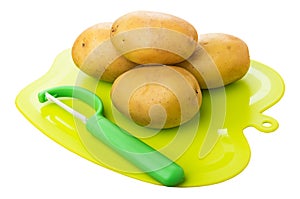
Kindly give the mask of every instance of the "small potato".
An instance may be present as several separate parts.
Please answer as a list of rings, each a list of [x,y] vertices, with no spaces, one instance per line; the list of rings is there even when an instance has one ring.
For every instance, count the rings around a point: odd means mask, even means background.
[[[183,67],[192,73],[197,79],[202,89],[206,89],[219,87],[227,85],[240,79],[246,74],[250,66],[250,58],[248,48],[245,42],[238,38],[234,36],[226,34],[220,33],[209,33],[207,34],[200,35],[199,44],[191,57],[185,61],[176,65]]]
[[[196,29],[191,24],[184,20],[175,16],[163,13],[146,11],[136,11],[123,15],[113,23],[111,31],[111,40],[115,47],[128,59],[136,63],[143,64],[155,63],[171,65],[182,61],[190,56],[194,52],[198,39],[198,35]]]
[[[99,23],[87,29],[81,33],[75,41],[72,48],[72,57],[75,64],[78,68],[87,74],[98,79],[103,81],[112,82],[121,74],[137,65],[123,57],[119,52],[115,49],[110,40],[110,32],[112,23]]]
[[[194,76],[189,72],[181,67],[169,66],[142,66],[128,71],[117,78],[113,84],[111,91],[111,97],[113,104],[119,111],[138,124],[142,126],[159,129],[176,127],[192,119],[199,110],[202,102],[202,94],[198,83]]]

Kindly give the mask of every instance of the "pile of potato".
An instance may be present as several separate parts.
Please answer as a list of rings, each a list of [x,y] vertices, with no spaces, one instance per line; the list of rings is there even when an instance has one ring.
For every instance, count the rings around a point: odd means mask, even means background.
[[[247,73],[250,65],[250,59],[247,45],[240,39],[231,35],[220,33],[209,33],[198,36],[197,30],[188,22],[175,16],[163,13],[144,11],[137,11],[123,15],[112,23],[99,23],[83,31],[75,41],[72,50],[72,57],[75,64],[78,68],[87,74],[102,81],[112,82],[111,97],[112,103],[120,112],[140,125],[159,129],[176,127],[192,119],[199,110],[202,103],[202,96],[201,89],[211,89],[224,86],[240,79]]]

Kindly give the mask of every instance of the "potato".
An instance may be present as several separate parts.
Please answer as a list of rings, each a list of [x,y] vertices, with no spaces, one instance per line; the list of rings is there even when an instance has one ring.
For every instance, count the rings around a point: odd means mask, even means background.
[[[72,48],[72,57],[75,64],[78,68],[87,74],[100,80],[109,82],[113,82],[119,75],[132,68],[136,66],[136,64],[130,61],[125,58],[115,49],[110,40],[110,32],[112,23],[100,23],[90,27],[81,33],[75,41]]]
[[[176,65],[183,67],[191,72],[197,79],[202,89],[213,88],[224,86],[236,81],[242,78],[247,72],[249,68],[250,64],[250,58],[248,48],[245,42],[235,36],[221,33],[209,33],[207,34],[200,35],[199,44],[196,49],[192,56],[187,60]]]
[[[196,47],[198,39],[198,35],[196,29],[191,24],[184,20],[175,16],[163,13],[146,11],[136,11],[124,15],[119,18],[113,23],[111,31],[111,40],[115,47],[128,59],[136,63],[143,64],[154,63],[167,64],[171,65],[182,61],[190,56],[194,51]]]
[[[133,69],[126,72],[117,78],[113,84],[111,91],[111,99],[115,108],[139,125],[157,129],[170,128],[180,125],[192,119],[199,110],[202,102],[202,94],[198,82],[192,74],[183,68],[172,66],[160,66],[144,66]]]

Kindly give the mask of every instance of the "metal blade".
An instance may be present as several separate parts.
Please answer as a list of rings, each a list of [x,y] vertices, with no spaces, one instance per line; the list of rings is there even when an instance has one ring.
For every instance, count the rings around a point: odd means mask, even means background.
[[[61,101],[50,94],[46,92],[45,95],[48,100],[53,102],[71,114],[77,118],[78,118],[84,123],[86,123],[87,119],[88,118],[84,115],[73,109],[62,102]]]

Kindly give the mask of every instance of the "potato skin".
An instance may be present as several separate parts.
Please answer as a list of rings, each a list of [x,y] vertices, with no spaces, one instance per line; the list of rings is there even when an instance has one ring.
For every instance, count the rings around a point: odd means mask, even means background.
[[[126,116],[131,119],[136,123],[142,126],[159,129],[176,127],[190,120],[198,112],[202,102],[202,94],[198,82],[192,74],[183,68],[172,66],[145,66],[133,69],[119,76],[113,84],[111,91],[111,97],[114,107]]]
[[[191,24],[184,20],[175,16],[159,12],[143,11],[136,11],[124,15],[119,18],[113,23],[111,31],[111,40],[115,47],[128,59],[136,63],[143,64],[154,63],[167,64],[171,65],[182,61],[190,56],[195,49],[198,39],[198,35],[196,29]]]
[[[183,67],[192,73],[197,79],[202,89],[206,89],[219,87],[227,85],[240,79],[246,74],[250,66],[250,57],[248,47],[245,42],[238,38],[232,35],[221,33],[209,33],[200,35],[199,44],[191,57],[185,61],[176,65]]]
[[[106,23],[99,23],[92,26],[83,31],[76,39],[72,47],[72,58],[76,66],[85,73],[93,77],[103,81],[112,82],[121,74],[137,65],[123,57],[119,52],[115,49],[110,40],[110,32],[112,24],[108,22]]]

